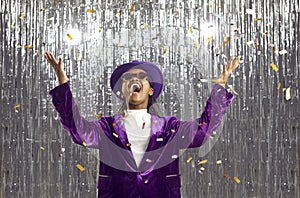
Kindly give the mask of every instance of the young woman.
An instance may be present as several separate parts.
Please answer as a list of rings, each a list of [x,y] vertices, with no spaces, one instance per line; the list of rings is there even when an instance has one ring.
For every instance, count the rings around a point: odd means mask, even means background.
[[[181,121],[173,116],[160,117],[149,110],[159,96],[163,88],[163,76],[159,68],[154,63],[135,61],[118,66],[111,75],[111,87],[113,91],[124,103],[125,112],[111,116],[103,116],[99,121],[87,121],[81,116],[72,96],[67,77],[62,65],[62,57],[57,61],[51,52],[46,51],[45,56],[55,71],[60,85],[50,91],[53,103],[59,115],[62,125],[70,135],[75,143],[100,150],[100,163],[98,185],[98,197],[123,198],[171,197],[176,198],[180,197],[179,153],[179,149],[200,147],[220,124],[226,110],[233,99],[233,95],[224,88],[227,81],[232,71],[236,69],[241,62],[239,57],[231,58],[228,64],[224,64],[222,72],[219,79],[215,80],[215,84],[201,117],[193,121]]]

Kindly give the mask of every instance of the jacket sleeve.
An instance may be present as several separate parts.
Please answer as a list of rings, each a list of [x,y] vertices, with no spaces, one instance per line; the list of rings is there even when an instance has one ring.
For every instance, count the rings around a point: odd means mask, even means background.
[[[202,114],[199,118],[193,121],[181,121],[177,119],[173,119],[173,122],[171,128],[176,129],[176,138],[180,148],[190,148],[199,147],[206,142],[206,141],[219,126],[226,111],[233,99],[233,95],[229,92],[223,87],[217,84],[216,84],[213,89],[207,101],[206,105]]]
[[[60,121],[63,127],[69,134],[73,140],[74,143],[94,148],[99,148],[100,137],[102,132],[101,121],[88,121],[81,116],[77,105],[75,102],[70,89],[69,83],[64,83],[52,89],[49,93],[52,98],[52,102],[55,108],[59,115]]]

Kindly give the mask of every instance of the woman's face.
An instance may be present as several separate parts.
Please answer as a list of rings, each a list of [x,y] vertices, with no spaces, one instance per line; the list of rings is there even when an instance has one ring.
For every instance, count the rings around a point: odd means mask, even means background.
[[[136,68],[138,69],[133,69],[126,72],[121,77],[123,81],[122,88],[122,92],[128,104],[129,109],[145,109],[147,108],[149,95],[153,95],[154,92],[150,85],[146,71],[142,69]]]

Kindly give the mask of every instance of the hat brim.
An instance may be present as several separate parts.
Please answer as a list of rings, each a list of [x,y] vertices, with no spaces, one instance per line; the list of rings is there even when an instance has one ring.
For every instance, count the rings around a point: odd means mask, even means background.
[[[120,97],[120,93],[122,92],[122,85],[123,81],[121,77],[124,73],[132,69],[136,69],[137,68],[142,69],[147,72],[151,86],[154,90],[154,95],[153,93],[154,98],[158,98],[163,88],[163,83],[164,81],[162,73],[158,66],[154,64],[149,62],[144,62],[134,61],[129,63],[123,64],[117,67],[113,72],[110,79],[110,85],[113,92],[119,97]]]

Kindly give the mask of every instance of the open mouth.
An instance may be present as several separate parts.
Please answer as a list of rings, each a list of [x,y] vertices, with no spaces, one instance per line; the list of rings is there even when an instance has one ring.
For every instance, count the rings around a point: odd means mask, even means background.
[[[141,83],[137,81],[132,81],[134,82],[130,82],[128,86],[129,92],[132,94],[136,94],[140,92],[142,87]]]

